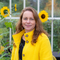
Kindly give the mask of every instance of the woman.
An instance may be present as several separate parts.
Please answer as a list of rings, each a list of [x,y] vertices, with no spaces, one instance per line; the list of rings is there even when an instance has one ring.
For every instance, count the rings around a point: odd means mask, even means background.
[[[19,19],[17,26],[16,27],[16,32],[13,36],[14,42],[13,47],[11,60],[52,60],[52,53],[50,44],[49,40],[47,36],[47,32],[43,29],[42,22],[41,22],[37,13],[38,12],[34,11],[36,10],[30,7],[26,7],[26,8],[22,10],[20,17],[20,21]]]

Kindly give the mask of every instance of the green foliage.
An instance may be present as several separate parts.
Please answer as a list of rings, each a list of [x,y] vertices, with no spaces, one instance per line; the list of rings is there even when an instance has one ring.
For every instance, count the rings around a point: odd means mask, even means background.
[[[0,60],[10,60],[11,59],[11,55],[10,57],[11,53],[7,52],[9,53],[2,53],[1,57],[0,55]]]
[[[59,48],[60,50],[60,20],[53,20],[53,51],[60,51]],[[48,20],[47,22],[43,23],[44,29],[51,35],[51,19],[50,21]],[[51,42],[51,36],[49,38]]]
[[[40,8],[43,10],[45,8],[46,4],[48,1],[48,0],[43,1],[45,0],[41,0],[40,3],[41,1],[40,6],[41,4]]]
[[[0,28],[0,47],[1,45],[1,41],[5,35],[5,38],[7,36],[7,32],[8,32],[7,28]]]
[[[60,45],[60,20],[57,21],[57,20],[53,22],[54,24],[54,29],[53,27],[54,34],[54,38],[53,36],[54,40],[54,50],[59,51]]]
[[[60,47],[58,53],[58,55],[60,51]]]
[[[8,29],[8,27],[12,28],[11,22],[5,22],[5,25]]]
[[[0,9],[4,6],[3,2],[0,2]]]
[[[9,45],[9,28],[12,28],[12,24],[11,20],[7,20],[2,16],[1,16],[1,12],[0,15],[0,19],[1,17],[0,21],[0,46],[6,47],[4,49],[4,53],[3,51],[0,57],[0,60],[10,60],[11,59],[10,55],[11,57],[11,54],[8,50],[8,48],[11,48],[12,50],[12,46]],[[4,6],[2,2],[0,2],[1,3],[0,8],[0,9]],[[7,56],[8,56],[8,57],[7,58]]]
[[[0,37],[1,35],[0,40],[2,40],[3,36],[7,36],[7,32],[6,34],[7,31],[9,33],[7,28],[0,28]]]

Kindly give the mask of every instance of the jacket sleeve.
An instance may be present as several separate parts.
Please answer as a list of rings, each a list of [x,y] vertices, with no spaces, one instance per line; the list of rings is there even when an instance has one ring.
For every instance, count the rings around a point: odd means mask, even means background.
[[[40,44],[40,52],[39,55],[40,53],[39,57],[40,55],[40,60],[53,60],[52,55],[51,47],[50,42],[47,36],[43,36],[45,37],[42,37]]]

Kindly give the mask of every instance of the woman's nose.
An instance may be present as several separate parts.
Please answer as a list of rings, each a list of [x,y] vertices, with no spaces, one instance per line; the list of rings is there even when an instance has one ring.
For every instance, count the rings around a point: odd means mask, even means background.
[[[30,23],[30,20],[28,18],[27,23]]]

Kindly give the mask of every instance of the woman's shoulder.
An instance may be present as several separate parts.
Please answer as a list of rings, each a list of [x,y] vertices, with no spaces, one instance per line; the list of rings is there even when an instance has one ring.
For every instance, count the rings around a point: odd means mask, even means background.
[[[45,41],[49,40],[48,36],[44,33],[41,33],[38,37],[38,39],[41,43],[41,41]]]
[[[45,33],[41,33],[40,35],[39,33],[39,37],[43,37],[41,38],[46,37],[47,38],[48,37]]]

